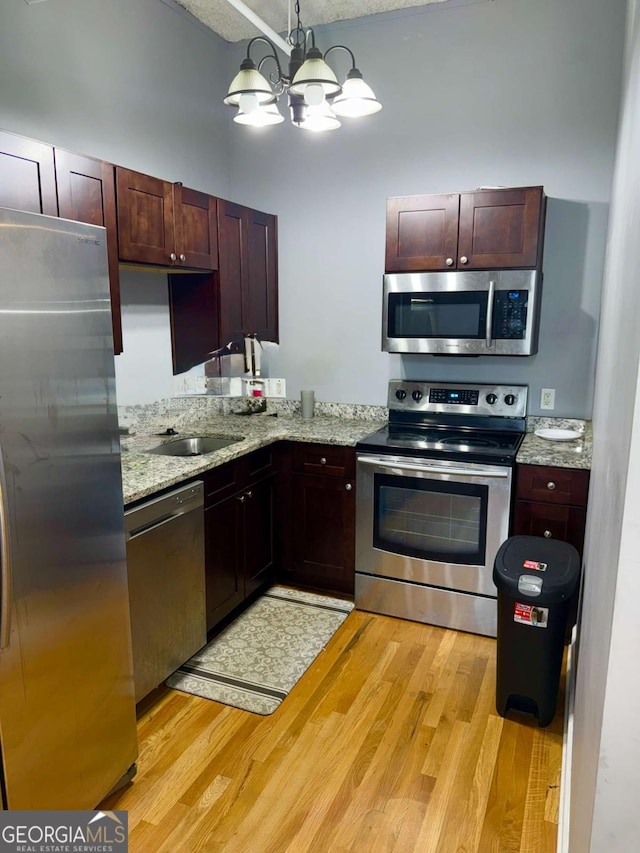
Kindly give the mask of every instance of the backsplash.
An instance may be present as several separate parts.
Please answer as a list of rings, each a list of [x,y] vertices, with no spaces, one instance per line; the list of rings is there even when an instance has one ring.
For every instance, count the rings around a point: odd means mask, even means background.
[[[172,428],[178,431],[187,427],[192,428],[195,423],[206,420],[215,415],[227,415],[245,410],[249,401],[256,402],[250,398],[240,397],[235,398],[203,395],[199,396],[167,398],[153,403],[118,407],[118,419],[120,428],[133,434],[138,433],[163,432],[167,429]],[[374,421],[385,420],[388,415],[387,407],[356,404],[315,402],[315,415],[355,420]],[[300,401],[292,400],[267,398],[267,413],[287,415],[300,415]]]

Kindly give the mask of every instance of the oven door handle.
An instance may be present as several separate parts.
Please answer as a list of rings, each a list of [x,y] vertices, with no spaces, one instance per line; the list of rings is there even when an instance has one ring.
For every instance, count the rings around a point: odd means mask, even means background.
[[[491,348],[493,344],[492,337],[492,330],[493,314],[495,290],[495,281],[490,278],[489,285],[488,298],[486,319],[485,336],[485,341],[487,348]]]
[[[400,470],[417,471],[415,472],[454,475],[470,477],[475,476],[485,478],[489,477],[505,479],[509,477],[510,468],[487,470],[432,466],[428,464],[397,463],[392,463],[380,459],[359,457],[358,463],[384,468]]]

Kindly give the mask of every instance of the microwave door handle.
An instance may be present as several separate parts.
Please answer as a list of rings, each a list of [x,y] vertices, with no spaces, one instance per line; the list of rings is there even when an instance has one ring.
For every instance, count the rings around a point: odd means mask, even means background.
[[[390,470],[411,471],[426,473],[466,476],[467,477],[490,477],[503,479],[509,476],[509,468],[489,472],[460,468],[432,466],[427,463],[423,464],[401,463],[392,463],[381,459],[360,457],[357,462]]]
[[[495,285],[495,281],[490,279],[489,284],[487,309],[485,335],[485,340],[487,348],[489,348],[493,345],[492,336],[493,309],[494,305]]]

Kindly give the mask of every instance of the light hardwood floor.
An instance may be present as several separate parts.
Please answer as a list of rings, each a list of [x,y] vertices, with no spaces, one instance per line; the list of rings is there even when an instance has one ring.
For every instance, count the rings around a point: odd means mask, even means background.
[[[527,717],[502,718],[495,713],[495,640],[354,611],[274,715],[263,717],[163,688],[140,714],[138,775],[131,786],[106,800],[102,808],[129,810],[130,853],[159,853],[163,851],[224,851],[228,853],[448,853],[482,851],[556,851],[562,736],[562,694],[557,717],[549,728],[541,729]]]

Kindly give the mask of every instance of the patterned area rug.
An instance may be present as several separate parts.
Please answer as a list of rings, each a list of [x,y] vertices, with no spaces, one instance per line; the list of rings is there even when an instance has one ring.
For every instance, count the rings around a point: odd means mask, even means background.
[[[212,641],[168,678],[165,683],[170,687],[262,715],[273,713],[344,621],[354,606],[349,601],[273,586]]]

